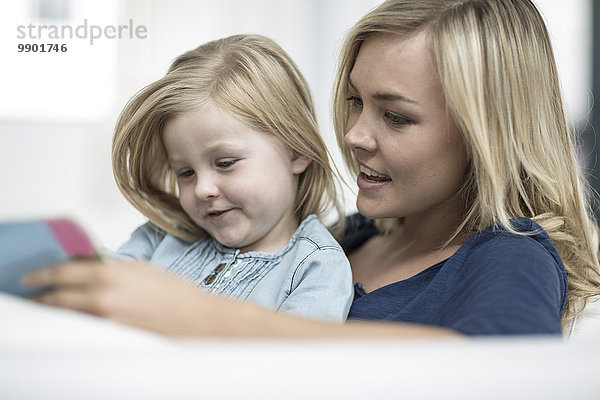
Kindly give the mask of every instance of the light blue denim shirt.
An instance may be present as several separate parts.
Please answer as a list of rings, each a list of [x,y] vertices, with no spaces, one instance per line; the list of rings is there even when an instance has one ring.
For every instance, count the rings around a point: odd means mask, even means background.
[[[232,249],[223,246],[210,236],[197,242],[187,242],[166,233],[151,223],[146,223],[134,231],[129,241],[118,249],[115,256],[149,261],[209,291],[235,299],[246,301],[283,312],[321,320],[342,322],[346,319],[353,297],[352,277],[349,262],[340,246],[315,215],[310,215],[300,225],[286,247],[275,253],[255,252],[240,253],[239,249]]]

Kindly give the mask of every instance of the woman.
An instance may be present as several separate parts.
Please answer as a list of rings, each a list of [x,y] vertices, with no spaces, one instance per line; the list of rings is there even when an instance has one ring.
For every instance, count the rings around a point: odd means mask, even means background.
[[[276,314],[256,307],[207,296],[173,278],[166,284],[156,271],[139,264],[65,265],[30,277],[29,284],[54,284],[62,288],[41,298],[45,302],[103,315],[112,319],[174,335],[420,335],[559,333],[583,307],[586,298],[600,293],[600,276],[597,255],[597,229],[589,214],[571,137],[565,120],[554,59],[545,25],[534,5],[528,0],[389,0],[361,19],[346,37],[336,84],[334,119],[338,138],[347,163],[358,175],[357,209],[366,217],[376,220],[375,225],[359,216],[350,218],[342,243],[348,252],[357,286],[350,318],[398,322],[351,322],[344,325],[327,324]]]

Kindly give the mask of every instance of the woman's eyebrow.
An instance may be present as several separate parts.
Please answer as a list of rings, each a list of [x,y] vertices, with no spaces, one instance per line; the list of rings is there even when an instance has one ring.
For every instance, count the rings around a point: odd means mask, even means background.
[[[399,94],[393,93],[379,92],[375,92],[371,97],[376,100],[389,101],[401,101],[417,105],[419,103],[405,96]],[[356,86],[353,82],[349,76],[348,78],[348,83],[355,91],[360,92]]]

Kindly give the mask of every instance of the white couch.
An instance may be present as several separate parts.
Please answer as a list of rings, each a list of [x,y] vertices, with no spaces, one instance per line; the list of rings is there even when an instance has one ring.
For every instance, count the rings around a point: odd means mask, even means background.
[[[487,399],[600,399],[600,380],[597,373],[600,356],[600,340],[587,315],[597,315],[598,303],[586,310],[586,316],[578,320],[570,334],[573,340],[566,342],[558,338],[532,337],[461,340],[403,340],[397,339],[341,340],[337,339],[303,340],[230,339],[174,340],[71,311],[50,308],[0,293],[0,399],[90,400],[153,399],[320,399]]]

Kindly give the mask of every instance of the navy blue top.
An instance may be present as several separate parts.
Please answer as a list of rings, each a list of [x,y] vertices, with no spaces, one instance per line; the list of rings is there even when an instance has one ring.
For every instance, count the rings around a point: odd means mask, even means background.
[[[516,218],[512,221],[519,232],[536,232],[529,236],[513,234],[499,227],[490,227],[470,237],[453,256],[426,269],[413,277],[381,287],[367,294],[360,284],[355,285],[355,296],[348,319],[388,320],[417,323],[445,327],[470,335],[516,334],[561,334],[560,319],[566,303],[567,287],[567,278],[564,266],[554,246],[545,231],[529,218]],[[377,232],[373,222],[356,213],[347,219],[348,226],[341,244],[348,255]]]

